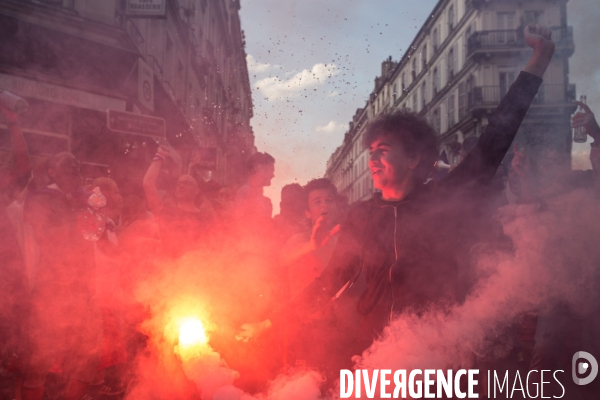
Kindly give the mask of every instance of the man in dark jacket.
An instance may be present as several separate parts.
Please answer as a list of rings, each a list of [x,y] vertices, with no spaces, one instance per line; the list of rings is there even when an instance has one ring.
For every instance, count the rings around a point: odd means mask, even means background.
[[[261,323],[243,325],[240,337],[245,340],[260,334],[272,324],[279,324],[286,318],[304,318],[327,303],[345,285],[350,286],[361,274],[367,285],[357,304],[357,311],[364,317],[356,351],[365,349],[388,323],[392,316],[405,310],[419,312],[432,305],[450,304],[456,301],[459,295],[455,250],[457,241],[462,240],[455,232],[469,206],[468,200],[476,187],[490,182],[513,140],[542,81],[541,77],[549,64],[554,50],[550,30],[536,25],[525,27],[525,41],[535,51],[525,68],[490,118],[487,128],[463,162],[434,187],[422,183],[431,171],[437,156],[437,134],[426,122],[416,115],[402,111],[377,118],[366,130],[365,141],[371,153],[369,164],[375,188],[382,190],[370,200],[360,204],[350,211],[347,221],[342,226],[338,243],[331,260],[323,274],[280,311]]]

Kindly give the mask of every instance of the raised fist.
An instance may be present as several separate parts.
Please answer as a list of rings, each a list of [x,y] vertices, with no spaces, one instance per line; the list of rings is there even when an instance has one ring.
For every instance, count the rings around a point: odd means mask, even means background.
[[[555,44],[552,40],[552,32],[547,28],[537,24],[533,25],[527,25],[524,30],[524,35],[525,41],[535,52],[553,53],[555,48]]]

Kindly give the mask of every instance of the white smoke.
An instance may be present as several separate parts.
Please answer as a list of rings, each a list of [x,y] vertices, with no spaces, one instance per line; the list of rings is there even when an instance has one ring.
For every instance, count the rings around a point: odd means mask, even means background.
[[[502,357],[511,344],[491,346],[492,340],[496,343],[504,330],[524,314],[546,311],[555,304],[566,304],[582,316],[591,315],[598,303],[598,261],[600,257],[600,214],[597,210],[600,203],[587,191],[581,190],[549,201],[546,211],[535,205],[511,205],[501,208],[498,215],[506,233],[514,242],[514,251],[490,251],[479,256],[476,269],[480,279],[473,292],[462,305],[447,309],[434,309],[420,316],[407,313],[394,320],[384,333],[356,362],[360,368],[414,369],[419,368],[469,368],[477,356]]]

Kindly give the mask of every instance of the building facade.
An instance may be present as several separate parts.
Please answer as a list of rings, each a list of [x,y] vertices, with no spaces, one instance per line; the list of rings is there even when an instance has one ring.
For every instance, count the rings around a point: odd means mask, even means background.
[[[523,29],[527,24],[537,23],[551,28],[556,47],[555,55],[544,77],[544,82],[520,129],[516,139],[534,159],[548,148],[562,153],[565,166],[570,165],[571,139],[570,116],[575,109],[575,88],[568,80],[568,59],[574,53],[573,30],[567,25],[566,0],[440,0],[399,62],[394,62],[391,57],[382,63],[381,75],[375,79],[375,87],[364,107],[357,110],[341,145],[328,160],[326,175],[351,202],[369,199],[373,191],[368,165],[368,151],[361,146],[362,133],[367,123],[382,113],[405,108],[421,114],[439,132],[440,158],[451,164],[458,163],[463,140],[471,136],[479,136],[485,128],[489,117],[526,63],[532,51],[524,42]]]
[[[236,183],[243,173],[242,159],[254,151],[254,137],[250,123],[253,114],[243,32],[240,25],[238,0],[0,0],[0,88],[12,91],[27,99],[31,107],[20,119],[31,153],[40,160],[59,151],[72,151],[82,162],[84,175],[91,177],[108,174],[118,179],[138,184],[159,143],[166,141],[180,152],[186,162],[196,150],[204,148],[213,159],[213,176],[223,184]],[[136,126],[114,130],[108,122],[107,110],[119,114]],[[161,129],[149,129],[147,125],[164,119]],[[0,151],[8,148],[8,143],[0,143]]]

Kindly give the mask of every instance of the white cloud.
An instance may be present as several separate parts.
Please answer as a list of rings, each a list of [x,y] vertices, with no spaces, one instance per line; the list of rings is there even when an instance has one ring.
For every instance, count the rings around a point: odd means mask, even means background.
[[[331,120],[328,124],[321,126],[317,126],[315,130],[319,133],[323,133],[330,134],[334,133],[343,132],[348,128],[347,124],[343,123],[341,123]]]
[[[270,101],[281,99],[283,97],[297,97],[302,91],[325,83],[327,79],[340,73],[335,64],[326,64],[320,63],[313,66],[311,70],[306,69],[293,75],[289,78],[282,79],[277,76],[262,79],[255,83],[254,87],[258,88]]]
[[[252,73],[262,73],[268,71],[271,67],[271,65],[267,63],[261,63],[256,60],[251,54],[248,54],[246,58],[248,70]]]

